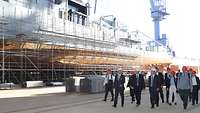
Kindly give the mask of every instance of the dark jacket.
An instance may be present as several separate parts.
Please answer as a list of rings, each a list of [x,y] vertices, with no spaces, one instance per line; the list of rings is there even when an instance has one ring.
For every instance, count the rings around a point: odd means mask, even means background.
[[[127,87],[131,88],[132,89],[133,89],[134,83],[134,76],[136,75],[131,75],[130,77],[129,75],[129,80],[127,84]]]
[[[200,81],[199,77],[196,76],[196,78],[198,86],[198,91],[200,88]]]
[[[115,75],[114,86],[115,90],[124,90],[125,89],[124,86],[125,80],[125,76],[123,75],[122,74],[118,80],[119,75],[117,74]]]
[[[161,86],[159,87],[164,86],[164,77],[162,73],[163,72],[158,72],[159,83],[161,83],[159,85]]]
[[[151,85],[151,76],[153,75],[149,76],[148,80],[149,82],[148,81],[149,85],[149,89],[153,89],[151,90],[156,91],[159,87],[160,89],[160,84],[158,75],[154,75],[153,84],[152,88]]]
[[[196,78],[198,89],[200,88],[200,82],[199,77],[195,76]]]
[[[145,88],[144,77],[142,74],[139,74],[139,78],[138,82],[139,82],[137,87],[137,78],[135,73],[134,75],[129,77],[129,81],[128,82],[127,87],[134,87],[132,88],[136,91],[140,91]]]
[[[168,77],[168,73],[165,73],[165,82],[166,88],[169,88],[170,86],[170,74]]]

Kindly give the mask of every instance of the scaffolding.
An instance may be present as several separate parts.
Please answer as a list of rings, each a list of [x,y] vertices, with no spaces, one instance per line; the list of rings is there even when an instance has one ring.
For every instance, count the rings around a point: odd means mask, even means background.
[[[115,71],[119,68],[121,68],[125,71],[130,71],[136,65],[143,65],[147,62],[149,64],[153,62],[159,62],[159,59],[149,60],[142,56],[156,56],[156,53],[163,51],[164,55],[162,56],[166,56],[166,48],[162,46],[162,50],[154,49],[146,50],[149,47],[148,42],[152,40],[143,34],[137,31],[130,35],[128,32],[121,31],[120,29],[110,29],[102,26],[95,22],[89,22],[85,18],[85,24],[78,24],[65,18],[58,18],[54,15],[49,15],[41,11],[36,10],[33,14],[30,8],[27,12],[20,11],[20,18],[15,18],[18,11],[14,6],[10,8],[10,13],[6,10],[4,4],[0,8],[0,57],[0,73],[0,77],[1,83],[11,82],[17,84],[23,85],[25,81],[34,80],[41,80],[45,82],[56,81],[63,81],[63,78],[76,75],[83,73],[89,73],[93,72],[100,75],[109,68]],[[163,59],[168,63],[170,62],[168,57],[163,57]],[[28,16],[23,16],[28,14]]]

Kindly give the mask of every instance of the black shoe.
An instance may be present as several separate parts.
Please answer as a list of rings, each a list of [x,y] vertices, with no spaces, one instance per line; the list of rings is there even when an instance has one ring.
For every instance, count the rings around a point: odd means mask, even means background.
[[[187,108],[187,105],[184,105],[184,110],[188,109]]]
[[[164,100],[162,100],[162,103],[164,103]]]
[[[170,106],[173,104],[169,103]]]
[[[106,102],[106,99],[102,100]]]
[[[130,103],[133,104],[133,101]]]
[[[111,101],[114,101],[112,98]]]
[[[152,104],[151,109],[154,109],[154,106]]]
[[[116,108],[117,106],[116,105],[112,105],[112,107]]]
[[[124,107],[124,105],[121,105],[121,107]]]
[[[156,104],[157,107],[159,107],[159,104]]]
[[[193,107],[195,104],[196,103],[192,103]]]
[[[174,103],[174,105],[177,105],[177,103]]]

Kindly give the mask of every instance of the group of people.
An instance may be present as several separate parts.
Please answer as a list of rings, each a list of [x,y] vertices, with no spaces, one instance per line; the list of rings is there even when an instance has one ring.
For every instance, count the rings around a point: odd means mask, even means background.
[[[166,98],[169,105],[173,105],[172,104],[173,101],[176,106],[177,102],[177,94],[178,92],[183,103],[183,108],[186,109],[188,105],[188,101],[192,101],[192,105],[198,104],[198,93],[200,84],[199,77],[197,77],[196,73],[197,72],[191,69],[188,70],[186,66],[183,66],[182,68],[182,72],[180,72],[180,70],[176,73],[169,68],[167,68],[167,73],[165,75],[166,94]]]
[[[172,104],[177,105],[177,94],[179,94],[181,99],[183,102],[183,108],[187,110],[188,102],[188,101],[192,101],[192,105],[198,104],[198,94],[200,83],[200,79],[196,76],[196,72],[191,69],[188,70],[186,66],[182,66],[182,73],[180,70],[176,72],[167,67],[167,71],[164,75],[157,67],[153,67],[151,70],[151,74],[148,78],[148,84],[147,84],[149,88],[150,100],[151,108],[153,109],[156,105],[158,108],[159,104],[159,97],[161,97],[162,104],[163,102],[164,104],[164,99],[163,86],[166,86],[166,103],[167,103],[171,106]],[[124,104],[124,94],[125,86],[124,88],[125,80],[125,76],[122,72],[122,70],[118,70],[120,71],[114,73],[110,70],[108,70],[106,75],[104,84],[105,86],[105,94],[104,101],[107,101],[108,92],[112,93],[111,94],[111,101],[114,101],[113,107],[117,107],[118,97],[119,93],[121,97],[121,105],[123,108]],[[140,71],[134,71],[136,72],[131,72],[129,78],[127,86],[128,87],[130,88],[131,103],[132,103],[136,100],[136,106],[139,106],[141,103],[141,93],[144,88],[145,90],[145,82],[144,77],[147,76],[143,73],[138,72]]]
[[[109,91],[111,94],[111,101],[114,101],[113,107],[117,107],[118,100],[118,96],[120,93],[121,99],[121,105],[123,108],[124,104],[124,94],[125,86],[124,88],[125,80],[125,76],[120,69],[119,71],[114,73],[110,70],[108,70],[106,75],[104,84],[105,86],[105,94],[104,101],[107,101],[107,96]],[[130,73],[132,74],[129,78],[129,80],[127,86],[128,87],[130,88],[130,94],[132,98],[132,102],[130,103],[133,103],[133,100],[134,102],[136,97],[136,103],[138,107],[141,103],[141,90],[145,88],[144,75],[139,73],[139,71],[135,72],[137,73]],[[113,89],[115,89],[115,94],[113,90]]]

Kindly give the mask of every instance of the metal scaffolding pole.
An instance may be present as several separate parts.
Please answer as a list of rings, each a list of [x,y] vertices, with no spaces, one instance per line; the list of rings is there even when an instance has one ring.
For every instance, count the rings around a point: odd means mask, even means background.
[[[2,51],[2,83],[5,83],[5,51],[4,53],[5,49],[4,47],[5,45],[5,40],[4,31],[2,33],[2,42],[3,46]],[[3,18],[4,16],[4,6],[3,8]],[[4,24],[2,26],[2,30],[4,30]]]
[[[2,37],[3,39],[2,40],[3,46],[2,50],[3,48],[2,55],[2,83],[6,82],[5,81],[5,69],[4,71],[5,67],[5,55],[4,50],[5,52],[4,47],[5,43],[4,45],[5,41],[4,43],[5,40],[4,37],[5,39],[4,34],[5,33],[2,33]]]

